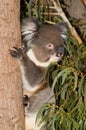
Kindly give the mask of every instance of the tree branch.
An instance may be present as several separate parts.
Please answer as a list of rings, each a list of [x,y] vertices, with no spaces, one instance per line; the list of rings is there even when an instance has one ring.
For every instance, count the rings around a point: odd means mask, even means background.
[[[51,1],[53,4],[55,9],[58,13],[58,15],[62,18],[64,22],[66,22],[73,37],[74,37],[81,45],[82,41],[80,37],[73,26],[71,24],[67,18],[61,7],[59,0],[56,2],[54,1],[56,0],[51,0]]]
[[[82,1],[84,4],[86,8],[86,0],[82,0]]]

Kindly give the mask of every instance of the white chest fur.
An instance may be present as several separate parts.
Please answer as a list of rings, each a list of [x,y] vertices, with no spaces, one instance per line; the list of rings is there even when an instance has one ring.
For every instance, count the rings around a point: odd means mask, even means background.
[[[36,121],[35,123],[36,118],[36,114],[38,113],[33,113],[35,114],[30,114],[29,116],[25,116],[25,130],[40,130],[40,127],[36,126]]]

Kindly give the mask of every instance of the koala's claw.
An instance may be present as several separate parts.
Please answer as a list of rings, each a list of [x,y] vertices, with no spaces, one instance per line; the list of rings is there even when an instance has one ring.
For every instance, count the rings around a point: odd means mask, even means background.
[[[27,106],[29,107],[30,103],[30,98],[26,95],[24,95],[23,98],[23,103],[24,107],[28,107]]]
[[[9,49],[11,56],[15,58],[20,58],[22,56],[23,50],[21,48],[13,47],[13,49]]]

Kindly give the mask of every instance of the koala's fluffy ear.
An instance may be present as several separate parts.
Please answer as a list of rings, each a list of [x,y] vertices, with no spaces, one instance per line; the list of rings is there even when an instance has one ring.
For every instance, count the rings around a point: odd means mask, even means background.
[[[27,18],[26,18],[22,21],[21,26],[21,32],[22,40],[25,47],[26,45],[29,49],[30,45],[31,41],[32,41],[37,33],[37,31],[39,28],[41,24],[36,18],[31,19]]]
[[[63,22],[58,22],[60,23],[55,24],[56,27],[59,32],[64,39],[68,38],[67,37],[66,34],[68,30],[68,28],[67,23]]]

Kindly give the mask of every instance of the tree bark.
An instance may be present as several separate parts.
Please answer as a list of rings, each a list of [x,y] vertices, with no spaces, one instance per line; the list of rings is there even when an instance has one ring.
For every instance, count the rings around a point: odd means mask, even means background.
[[[19,19],[20,11],[20,1],[18,0],[0,0],[0,130],[24,130],[24,121],[22,99],[22,89],[21,78],[19,69],[17,61],[10,56],[9,51],[13,46],[18,45],[19,45],[21,41],[20,38],[20,28],[19,24],[20,18]]]

